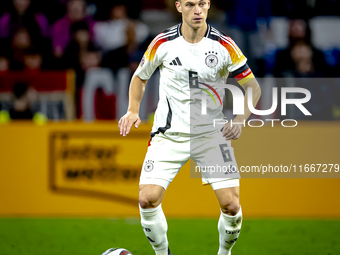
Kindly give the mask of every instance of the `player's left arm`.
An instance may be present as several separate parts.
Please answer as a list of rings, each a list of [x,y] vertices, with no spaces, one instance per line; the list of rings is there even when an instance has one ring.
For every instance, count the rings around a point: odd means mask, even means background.
[[[235,78],[239,85],[242,86],[245,91],[244,104],[244,115],[237,115],[233,121],[226,123],[222,131],[224,137],[228,140],[232,139],[235,140],[239,138],[241,134],[243,123],[250,117],[251,113],[248,107],[248,88],[252,88],[252,96],[253,106],[255,107],[260,98],[261,94],[260,87],[255,77],[247,63],[246,64],[247,59],[236,44],[230,37],[226,36],[222,36],[220,42],[224,47],[226,55],[226,68],[228,69],[231,78]],[[235,124],[240,123],[242,124]]]
[[[225,125],[222,131],[223,132],[223,136],[228,140],[232,139],[235,140],[239,138],[241,134],[243,123],[246,122],[249,117],[250,117],[251,113],[248,106],[248,92],[249,94],[248,88],[252,88],[252,96],[253,106],[255,107],[257,104],[260,98],[261,94],[261,90],[256,78],[253,78],[248,81],[241,86],[245,89],[244,106],[244,114],[242,115],[238,115],[234,118],[232,126],[230,122],[229,122]],[[237,123],[242,123],[242,124],[235,124]]]

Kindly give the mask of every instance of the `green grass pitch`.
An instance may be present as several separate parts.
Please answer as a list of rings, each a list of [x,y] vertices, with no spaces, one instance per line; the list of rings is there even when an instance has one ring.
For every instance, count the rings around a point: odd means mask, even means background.
[[[155,255],[144,234],[137,218],[127,219],[36,219],[0,218],[0,255],[99,255],[107,249],[113,247],[123,247],[129,250],[135,255]],[[263,219],[244,219],[240,237],[233,250],[232,255],[314,255],[333,255],[340,254],[340,220],[285,220]],[[217,219],[168,219],[168,238],[173,255],[217,255],[218,242]]]

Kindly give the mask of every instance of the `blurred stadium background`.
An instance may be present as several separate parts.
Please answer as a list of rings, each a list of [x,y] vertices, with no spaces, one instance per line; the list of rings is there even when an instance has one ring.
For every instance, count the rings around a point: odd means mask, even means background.
[[[152,38],[167,28],[180,22],[173,0],[47,0],[0,0],[0,255],[37,254],[99,254],[111,247],[125,247],[137,255],[154,254],[138,222],[138,181],[140,168],[147,148],[152,118],[158,99],[158,72],[149,80],[139,115],[145,121],[125,139],[119,136],[117,121],[127,110],[129,81]],[[271,87],[304,87],[311,91],[313,97],[306,107],[314,113],[312,117],[301,116],[296,108],[289,109],[285,118],[276,112],[271,118],[283,119],[293,118],[299,121],[298,127],[291,129],[267,125],[258,129],[245,128],[240,140],[233,142],[239,165],[339,164],[340,122],[340,0],[242,0],[213,0],[208,22],[233,38],[248,58],[248,62],[261,83],[262,95],[258,108],[267,109],[271,106]],[[340,182],[337,174],[324,178],[310,174],[292,178],[259,176],[241,179],[241,204],[245,215],[241,237],[233,250],[233,254],[340,254],[339,238],[340,234]],[[190,168],[188,163],[170,186],[163,204],[164,211],[169,220],[169,238],[173,254],[210,254],[216,252],[218,239],[217,222],[219,211],[216,199],[210,187],[202,187],[200,179],[190,178]],[[227,93],[225,113],[230,114],[231,101]]]

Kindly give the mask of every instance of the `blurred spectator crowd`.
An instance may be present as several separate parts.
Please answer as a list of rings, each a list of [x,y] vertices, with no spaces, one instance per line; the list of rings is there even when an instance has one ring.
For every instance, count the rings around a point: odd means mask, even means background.
[[[75,118],[97,118],[110,119],[119,118],[126,109],[129,78],[137,67],[148,45],[154,37],[168,27],[181,22],[180,16],[175,9],[174,0],[132,0],[128,1],[116,0],[1,0],[0,5],[0,77],[14,71],[20,71],[33,74],[45,71],[74,69],[75,73]],[[250,65],[257,77],[335,78],[340,76],[340,0],[285,0],[281,1],[267,0],[212,0],[208,22],[233,38],[247,57]],[[153,89],[145,96],[150,98],[142,110],[142,118],[146,119],[155,108],[157,103],[157,90]],[[28,90],[22,82],[13,89],[14,98],[19,99]],[[32,115],[26,111],[24,115],[12,114],[14,118],[20,116],[32,119]],[[87,100],[96,105],[89,109]],[[324,96],[335,91],[326,89]],[[99,112],[111,109],[111,113],[105,114]],[[0,99],[0,110],[5,108]],[[157,79],[151,86],[157,87]],[[91,99],[91,93],[96,93]]]
[[[136,19],[130,18],[128,8],[122,1],[107,1],[111,4],[100,4],[104,1],[66,0],[37,1],[31,0],[10,0],[1,2],[0,17],[1,71],[14,70],[24,70],[37,71],[49,69],[64,69],[71,68],[77,71],[86,70],[91,67],[108,67],[115,71],[122,67],[126,67],[134,62],[138,62],[142,53],[139,47],[149,36],[149,30],[147,26]],[[138,17],[138,13],[134,13],[133,17]],[[130,5],[133,1],[129,1]]]

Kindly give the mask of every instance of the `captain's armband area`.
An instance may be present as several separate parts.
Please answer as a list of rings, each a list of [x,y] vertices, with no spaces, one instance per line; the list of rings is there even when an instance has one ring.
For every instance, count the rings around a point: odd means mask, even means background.
[[[232,72],[230,76],[236,80],[241,86],[246,83],[250,81],[255,78],[251,70],[247,64],[245,64],[245,65],[241,67],[233,72]]]

